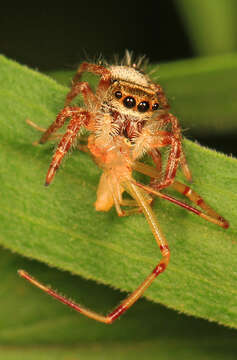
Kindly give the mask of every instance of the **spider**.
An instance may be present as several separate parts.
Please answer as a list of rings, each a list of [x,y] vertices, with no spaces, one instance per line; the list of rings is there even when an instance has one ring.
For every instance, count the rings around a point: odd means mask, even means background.
[[[142,69],[143,59],[133,62],[130,52],[126,52],[124,61],[120,64],[104,66],[85,62],[81,64],[73,80],[71,89],[67,95],[64,108],[60,111],[55,120],[47,130],[39,127],[34,123],[28,122],[43,133],[38,143],[43,144],[54,138],[60,138],[58,146],[53,156],[46,178],[45,185],[50,185],[63,158],[69,150],[80,133],[81,129],[85,128],[89,133],[87,145],[79,145],[79,149],[90,152],[95,162],[103,171],[99,182],[95,207],[96,211],[109,211],[114,205],[118,216],[124,216],[139,212],[144,214],[160,250],[162,258],[159,262],[139,287],[106,316],[90,310],[60,295],[55,291],[41,283],[23,270],[19,270],[19,274],[36,286],[56,299],[88,317],[103,323],[109,324],[113,322],[139,299],[157,276],[164,272],[169,262],[170,252],[167,241],[161,230],[151,206],[154,196],[166,199],[223,228],[228,228],[228,222],[218,214],[191,188],[175,179],[179,166],[187,180],[191,182],[191,175],[182,146],[182,139],[181,130],[178,120],[169,110],[169,104],[161,86],[153,81]],[[160,191],[166,187],[171,187],[187,197],[201,209],[199,210]],[[86,72],[93,73],[99,77],[98,85],[94,93],[88,82],[81,81],[81,77]],[[134,180],[133,171],[137,171],[150,177],[151,181],[149,185],[145,185]],[[138,160],[145,154],[149,155],[156,166],[150,166]],[[70,105],[73,99],[80,94],[83,96],[84,106]],[[169,147],[168,156],[165,167],[160,150],[164,147]],[[57,130],[62,127],[67,119],[71,119],[64,135],[57,134]],[[125,191],[131,198],[122,198]]]

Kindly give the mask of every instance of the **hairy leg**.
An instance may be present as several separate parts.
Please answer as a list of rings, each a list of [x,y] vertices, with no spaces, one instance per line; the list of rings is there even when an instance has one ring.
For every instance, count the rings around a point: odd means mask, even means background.
[[[109,70],[102,66],[85,62],[83,62],[78,69],[76,74],[73,79],[72,83],[72,87],[66,98],[65,106],[67,105],[80,93],[82,93],[84,98],[85,104],[88,104],[92,102],[98,107],[100,106],[100,102],[97,99],[98,96],[102,95],[108,88],[110,84],[111,75]],[[89,84],[85,82],[79,82],[84,72],[89,72],[94,74],[100,76],[100,80],[95,94],[91,91]]]
[[[59,167],[63,158],[70,148],[79,131],[83,125],[86,126],[90,120],[90,116],[88,112],[80,110],[80,112],[76,111],[74,113],[70,113],[71,119],[67,128],[66,132],[59,143],[50,165],[49,169],[47,173],[45,185],[48,186],[51,182],[54,177],[56,171]]]
[[[161,189],[166,187],[170,185],[174,180],[178,167],[180,163],[180,165],[184,174],[188,181],[192,182],[192,177],[191,172],[188,166],[184,152],[182,147],[181,138],[181,129],[177,117],[170,113],[164,113],[159,116],[157,120],[160,127],[164,127],[170,124],[171,126],[171,131],[173,138],[171,145],[170,152],[167,163],[163,180],[159,182],[157,189]],[[154,161],[154,154],[153,159]],[[155,183],[154,186],[155,188]]]
[[[65,106],[68,106],[72,101],[75,97],[81,93],[83,96],[84,102],[87,107],[91,105],[93,102],[93,104],[97,104],[97,99],[90,87],[90,85],[86,82],[75,82],[77,83],[73,83],[72,87],[68,94],[67,94],[65,102]]]
[[[47,142],[58,129],[62,127],[67,119],[71,117],[75,114],[79,113],[84,110],[80,109],[82,108],[76,106],[72,107],[68,106],[61,110],[59,114],[57,116],[55,120],[42,135],[39,141],[40,144],[43,144]]]

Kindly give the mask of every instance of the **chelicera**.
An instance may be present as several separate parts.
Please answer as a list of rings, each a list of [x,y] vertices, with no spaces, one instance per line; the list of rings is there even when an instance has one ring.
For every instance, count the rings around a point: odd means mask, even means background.
[[[19,270],[20,275],[50,295],[79,312],[95,320],[108,324],[114,321],[137,301],[158,275],[164,272],[169,262],[170,252],[167,241],[161,230],[151,205],[154,195],[166,199],[223,228],[228,228],[228,222],[211,208],[197,193],[188,186],[176,180],[176,173],[179,166],[187,180],[191,182],[191,173],[187,164],[182,145],[181,129],[178,120],[169,110],[169,105],[162,87],[141,71],[139,64],[134,64],[129,53],[126,53],[125,62],[121,65],[104,66],[85,62],[81,64],[73,80],[72,87],[66,98],[65,106],[57,116],[55,121],[45,130],[30,122],[32,126],[44,133],[38,143],[43,144],[51,139],[60,138],[59,143],[51,162],[46,178],[46,186],[51,183],[62,160],[80,134],[83,127],[89,132],[87,145],[78,146],[82,150],[89,151],[98,166],[103,170],[98,187],[95,207],[97,211],[109,211],[114,205],[119,216],[125,216],[141,211],[145,216],[161,252],[161,259],[141,285],[107,316],[103,316],[80,305],[60,295],[55,291],[39,282],[23,270]],[[170,186],[185,196],[201,209],[196,208],[180,201],[160,191]],[[87,82],[81,81],[81,77],[86,71],[99,76],[99,81],[96,91],[92,91],[90,86]],[[148,186],[136,181],[133,176],[133,170],[149,176],[152,180]],[[83,106],[70,105],[75,97],[81,93],[85,102]],[[145,153],[150,156],[156,166],[151,166],[139,161]],[[64,135],[57,134],[57,130],[62,127],[68,118],[70,122]],[[160,151],[165,147],[169,148],[168,158],[165,164]],[[132,199],[122,197],[124,192],[128,193]]]

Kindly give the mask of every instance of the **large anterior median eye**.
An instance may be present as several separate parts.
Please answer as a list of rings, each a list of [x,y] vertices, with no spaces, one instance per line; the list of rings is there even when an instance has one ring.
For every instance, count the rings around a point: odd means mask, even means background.
[[[139,103],[137,107],[137,108],[139,112],[146,112],[149,108],[149,102],[147,101],[143,101]]]
[[[134,98],[130,96],[128,96],[123,100],[123,104],[128,108],[133,108],[136,104],[136,102]]]

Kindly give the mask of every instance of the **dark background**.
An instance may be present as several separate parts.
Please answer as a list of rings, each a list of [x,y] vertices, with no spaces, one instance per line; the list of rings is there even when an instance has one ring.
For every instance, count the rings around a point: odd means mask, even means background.
[[[198,56],[194,50],[185,25],[177,8],[177,0],[135,2],[131,1],[121,2],[115,1],[101,1],[96,3],[87,1],[78,1],[76,6],[70,3],[62,7],[25,7],[21,4],[13,7],[2,5],[0,15],[0,52],[8,57],[41,71],[47,71],[59,69],[72,69],[77,67],[81,60],[95,61],[101,54],[109,61],[114,54],[123,55],[125,49],[133,50],[136,55],[146,54],[151,62],[159,63]],[[229,154],[237,155],[235,143],[235,134],[207,136],[196,134],[190,129],[188,138],[198,140],[198,142]]]
[[[189,57],[194,55],[183,25],[173,1],[162,1],[136,2],[132,1],[120,2],[116,1],[103,1],[96,3],[87,1],[79,2],[75,9],[70,3],[68,7],[44,8],[9,8],[1,9],[0,18],[0,36],[1,52],[10,57],[20,62],[28,65],[41,71],[74,66],[87,56],[94,58],[100,54],[108,58],[115,54],[123,55],[125,49],[133,50],[137,54],[146,54],[152,62],[159,62]]]

